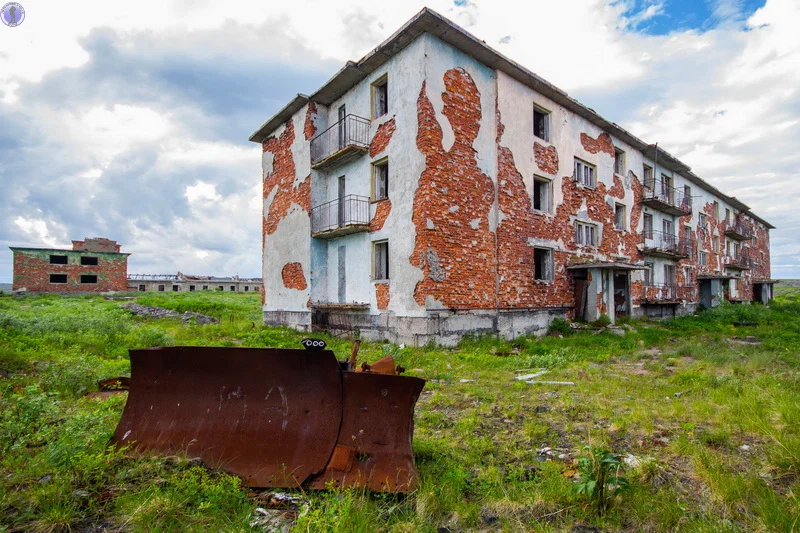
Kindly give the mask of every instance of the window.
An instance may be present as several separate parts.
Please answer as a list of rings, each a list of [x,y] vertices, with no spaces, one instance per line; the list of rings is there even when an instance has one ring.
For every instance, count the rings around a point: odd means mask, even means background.
[[[165,290],[165,285],[159,285],[158,287],[158,291],[160,292],[164,292]]]
[[[647,165],[643,165],[643,173],[644,187],[649,189],[653,189],[654,185],[653,172],[653,168]]]
[[[236,290],[236,286],[230,286],[230,291],[235,292]]]
[[[177,285],[173,285],[172,287],[172,291],[175,292],[179,292],[179,286]]]
[[[727,224],[730,224],[731,220],[731,213],[730,209],[726,208],[725,211],[725,220]]]
[[[593,188],[596,186],[595,175],[595,168],[587,163],[576,158],[574,162],[574,180],[579,182],[588,187]]]
[[[146,292],[146,285],[142,284],[141,283],[138,287],[138,291],[141,292]]]
[[[662,220],[662,230],[666,237],[667,236],[672,236],[674,235],[673,228],[673,224],[671,220]]]
[[[614,164],[614,172],[619,175],[624,175],[625,171],[625,152],[615,147]]]
[[[689,185],[685,185],[684,188],[684,202],[688,203],[691,202],[691,198],[692,194],[691,188]]]
[[[654,269],[654,262],[645,262],[644,267],[645,265],[644,276],[644,282],[646,286],[650,286],[654,285],[654,275],[653,277]]]
[[[249,292],[249,286],[245,286],[244,289],[245,292]]]
[[[545,248],[534,248],[534,261],[535,279],[541,281],[549,281],[553,280],[553,267],[552,250]]]
[[[720,217],[720,207],[718,202],[716,200],[713,204],[714,214],[714,216],[718,221]]]
[[[209,289],[209,286],[207,285],[203,285],[202,288],[203,291],[205,291]]]
[[[373,176],[373,199],[378,200],[388,198],[388,182],[389,168],[388,159],[383,160],[372,164]]]
[[[373,118],[378,118],[388,113],[388,78],[384,76],[374,83],[372,87],[373,109]]]
[[[713,237],[712,242],[713,244],[712,249],[714,253],[719,254],[720,252],[720,244],[719,237],[714,236],[716,237]]]
[[[575,234],[576,244],[581,245],[596,246],[597,242],[597,236],[596,227],[594,224],[590,224],[579,222],[575,222]]]
[[[98,257],[85,256],[81,256],[81,265],[88,266],[97,266],[98,264]]]
[[[626,230],[626,208],[624,204],[615,203],[615,229],[622,231]]]
[[[551,182],[549,179],[537,176],[534,176],[534,178],[533,209],[543,212],[551,212]]]
[[[389,280],[389,252],[388,241],[386,241],[373,243],[373,280]]]
[[[652,239],[653,237],[653,218],[652,214],[645,213],[643,217],[643,230],[645,238]]]
[[[674,286],[676,284],[675,265],[669,264],[664,264],[664,285]]]
[[[699,213],[699,227],[704,230],[707,228],[708,224],[708,219],[706,214],[704,213]]]
[[[50,262],[50,264],[67,264],[68,260],[67,255],[51,255],[49,256]]]
[[[224,291],[224,287],[220,285],[221,286],[217,286],[216,289],[218,291]]]
[[[538,106],[534,105],[533,117],[534,133],[535,136],[547,142],[550,142],[550,112]]]
[[[684,285],[687,286],[691,285],[691,281],[692,277],[691,272],[691,268],[687,266],[688,267],[684,267]]]
[[[707,252],[704,251],[700,251],[698,255],[698,260],[700,265],[703,266],[707,266],[708,261],[707,260]]]
[[[98,279],[97,275],[86,274],[82,274],[80,277],[80,283],[83,284],[96,284],[98,283]]]
[[[49,282],[52,284],[62,284],[67,283],[67,275],[65,274],[50,274],[49,277]]]
[[[190,285],[189,287],[189,291],[192,292],[194,292],[196,288],[196,286],[194,285]]]

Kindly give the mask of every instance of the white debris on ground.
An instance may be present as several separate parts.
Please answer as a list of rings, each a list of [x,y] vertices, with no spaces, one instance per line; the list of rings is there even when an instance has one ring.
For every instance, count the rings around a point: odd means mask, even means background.
[[[211,324],[215,324],[219,321],[215,318],[204,314],[187,311],[181,314],[176,311],[155,306],[146,306],[134,303],[122,305],[121,307],[133,313],[134,315],[152,318],[179,318],[187,322],[194,318],[197,325]]]

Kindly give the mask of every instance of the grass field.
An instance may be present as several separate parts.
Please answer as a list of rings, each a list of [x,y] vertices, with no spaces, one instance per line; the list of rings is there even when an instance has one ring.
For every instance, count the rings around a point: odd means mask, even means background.
[[[411,348],[375,343],[362,344],[361,358],[371,360],[392,352],[409,373],[429,380],[417,406],[414,448],[422,483],[416,493],[403,497],[370,494],[360,491],[307,493],[308,504],[293,522],[293,531],[709,531],[800,531],[800,288],[784,286],[772,306],[728,306],[668,322],[630,322],[624,336],[590,330],[505,342],[490,338],[467,339],[457,349]],[[251,525],[256,507],[263,506],[264,494],[242,488],[238,479],[176,457],[140,459],[106,447],[125,402],[124,394],[104,400],[84,397],[100,379],[128,373],[127,349],[164,345],[193,345],[298,347],[302,334],[260,325],[259,294],[137,294],[138,303],[199,312],[220,318],[220,324],[200,326],[170,319],[141,319],[120,308],[123,302],[77,296],[0,297],[0,531],[263,531],[263,526]],[[530,384],[515,380],[516,370],[549,370],[541,379],[574,382],[575,386]],[[325,337],[340,359],[350,353],[350,340]]]

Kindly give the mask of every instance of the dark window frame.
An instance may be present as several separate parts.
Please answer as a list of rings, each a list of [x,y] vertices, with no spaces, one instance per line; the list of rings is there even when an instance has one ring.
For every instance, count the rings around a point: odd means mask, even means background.
[[[49,257],[49,263],[52,264],[64,265],[68,264],[68,256],[65,254],[51,254]],[[57,258],[57,260],[53,259]],[[62,260],[63,257],[63,262]]]
[[[80,277],[80,283],[81,285],[88,284],[98,284],[99,282],[98,276],[95,274],[81,274]],[[93,277],[93,281],[91,280]]]
[[[56,273],[52,274],[49,274],[49,283],[52,284],[67,284],[68,282],[68,275],[64,273]],[[58,276],[59,278],[63,276],[63,281],[54,281],[54,277]]]

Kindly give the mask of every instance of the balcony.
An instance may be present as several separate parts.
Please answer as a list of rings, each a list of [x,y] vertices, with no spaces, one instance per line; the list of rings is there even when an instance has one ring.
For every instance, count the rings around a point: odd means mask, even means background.
[[[658,210],[676,216],[686,216],[692,214],[692,205],[691,196],[684,195],[684,192],[673,187],[661,180],[652,180],[645,182],[641,203]]]
[[[753,234],[752,229],[741,221],[724,222],[724,232],[725,236],[738,241],[748,240],[753,238]]]
[[[311,229],[312,237],[327,239],[363,231],[368,231],[370,226],[370,201],[368,197],[348,195],[341,198],[327,202],[311,209]]]
[[[727,255],[723,257],[723,265],[730,270],[751,270],[753,262],[748,253],[739,252],[739,254]]]
[[[343,164],[359,157],[368,151],[370,140],[370,120],[354,115],[348,115],[315,137],[310,141],[311,167],[318,170],[325,170]]]
[[[681,286],[673,284],[649,284],[644,286],[643,304],[677,304],[683,301],[697,301],[697,287],[693,286]]]
[[[680,240],[676,235],[652,230],[650,231],[644,231],[642,235],[642,251],[644,254],[672,259],[681,259],[691,257],[692,246],[692,242],[684,239]]]

